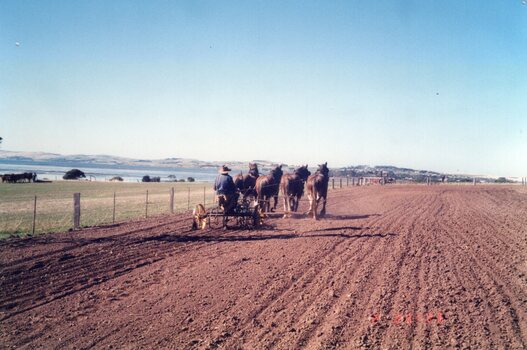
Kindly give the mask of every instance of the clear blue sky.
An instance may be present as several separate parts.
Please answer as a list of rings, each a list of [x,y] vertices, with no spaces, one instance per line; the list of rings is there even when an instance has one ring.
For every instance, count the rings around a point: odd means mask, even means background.
[[[145,158],[186,157],[207,160],[239,160],[266,159],[296,164],[328,162],[331,167],[355,164],[386,164],[450,172],[516,176],[527,176],[527,7],[521,0],[497,1],[193,1],[44,1],[1,0],[0,5],[0,132],[5,150],[118,155]]]

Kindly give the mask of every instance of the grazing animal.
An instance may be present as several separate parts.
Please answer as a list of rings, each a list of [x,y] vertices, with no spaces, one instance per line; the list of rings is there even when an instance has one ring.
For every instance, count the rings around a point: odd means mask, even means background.
[[[329,170],[326,163],[319,165],[318,169],[315,174],[309,176],[307,180],[307,194],[309,201],[309,211],[305,214],[309,215],[311,214],[316,221],[317,219],[317,208],[320,200],[323,199],[323,206],[320,212],[320,216],[322,217],[326,214],[326,209],[327,195],[329,179]]]
[[[36,177],[36,173],[25,172],[27,173],[15,174],[5,174],[1,176],[2,180],[2,182],[15,183],[20,182],[18,181],[27,182],[35,181]]]
[[[259,177],[258,167],[256,163],[249,163],[249,170],[248,174],[243,175],[242,172],[234,177],[234,183],[236,187],[242,194],[245,201],[249,196],[257,197],[256,191],[255,190],[257,178]]]
[[[296,212],[298,209],[299,202],[304,192],[304,184],[308,178],[312,173],[308,170],[308,166],[307,164],[298,168],[292,173],[287,173],[282,176],[280,183],[280,188],[283,195],[284,207],[284,218],[291,217],[291,212]]]
[[[280,165],[271,170],[271,172],[267,175],[258,177],[256,181],[256,190],[258,203],[260,207],[264,212],[273,211],[275,210],[277,205],[278,199],[279,186],[281,178],[283,173],[282,169],[282,165]],[[270,203],[271,197],[275,198],[274,199],[274,205],[272,209]]]

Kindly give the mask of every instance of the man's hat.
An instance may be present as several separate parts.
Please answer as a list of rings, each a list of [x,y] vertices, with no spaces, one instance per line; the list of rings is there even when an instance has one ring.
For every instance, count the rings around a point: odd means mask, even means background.
[[[222,174],[226,174],[230,171],[232,170],[225,165],[222,165],[220,168],[219,173]]]

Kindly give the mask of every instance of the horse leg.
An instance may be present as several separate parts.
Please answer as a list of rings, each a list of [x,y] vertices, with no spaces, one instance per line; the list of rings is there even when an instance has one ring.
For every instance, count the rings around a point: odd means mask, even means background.
[[[322,209],[320,213],[320,217],[325,216],[326,212],[326,198],[325,196],[321,198],[323,199],[322,205]]]
[[[263,209],[264,207],[264,212],[269,212],[269,197],[266,195],[264,195],[263,198],[264,198],[264,202],[263,202],[264,204]]]
[[[256,198],[258,205],[260,213],[263,218],[265,210],[265,205],[264,198],[260,193],[257,193],[257,198]]]
[[[292,217],[292,212],[296,211],[295,210],[295,201],[294,196],[291,196],[289,199],[289,217]]]
[[[284,195],[283,197],[284,209],[284,213],[283,218],[287,218],[289,212],[288,207],[288,199],[287,195]]]
[[[315,198],[313,200],[313,216],[314,220],[317,220],[317,213],[318,203],[320,198],[318,197],[316,193],[314,195]]]
[[[302,197],[297,197],[296,207],[295,211],[298,211],[299,205],[301,198]]]
[[[308,198],[309,203],[309,207],[308,211],[304,214],[308,216],[311,215],[313,206],[313,199],[311,193],[308,192],[307,196]]]

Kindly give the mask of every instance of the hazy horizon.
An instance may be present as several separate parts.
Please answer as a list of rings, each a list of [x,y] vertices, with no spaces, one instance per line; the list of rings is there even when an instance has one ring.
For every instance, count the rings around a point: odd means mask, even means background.
[[[523,177],[527,176],[527,7],[520,0],[501,3],[474,1],[379,2],[347,1],[322,2],[234,1],[184,1],[180,2],[104,1],[5,1],[0,2],[0,136],[4,138],[1,149],[66,154],[103,154],[143,159],[188,158],[211,161],[267,159],[292,164],[318,164],[326,161],[333,167],[362,164],[389,165],[449,173]]]
[[[103,154],[61,153],[38,151],[20,151],[1,149],[0,147],[0,151],[12,152],[29,153],[57,154],[63,156],[88,156],[95,157],[99,156],[124,158],[136,160],[141,160],[154,161],[175,158],[193,160],[203,162],[222,162],[229,166],[235,163],[251,162],[256,161],[267,162],[273,164],[285,164],[289,166],[298,166],[303,163],[288,163],[273,159],[209,159],[187,158],[174,156],[162,158],[147,158],[120,156],[121,155]],[[480,176],[496,177],[521,178],[521,176],[514,176],[506,174],[494,174],[474,173],[452,172],[447,172],[440,169],[431,169],[419,168],[411,165],[397,164],[378,164],[362,163],[360,164],[348,164],[340,166],[329,164],[328,165],[331,169],[335,169],[356,166],[369,166],[373,167],[392,166],[399,168],[405,168],[412,169],[417,171],[422,170],[430,171],[445,174],[457,175]],[[319,163],[307,164],[311,168],[316,168]],[[0,157],[0,163],[3,161]]]

